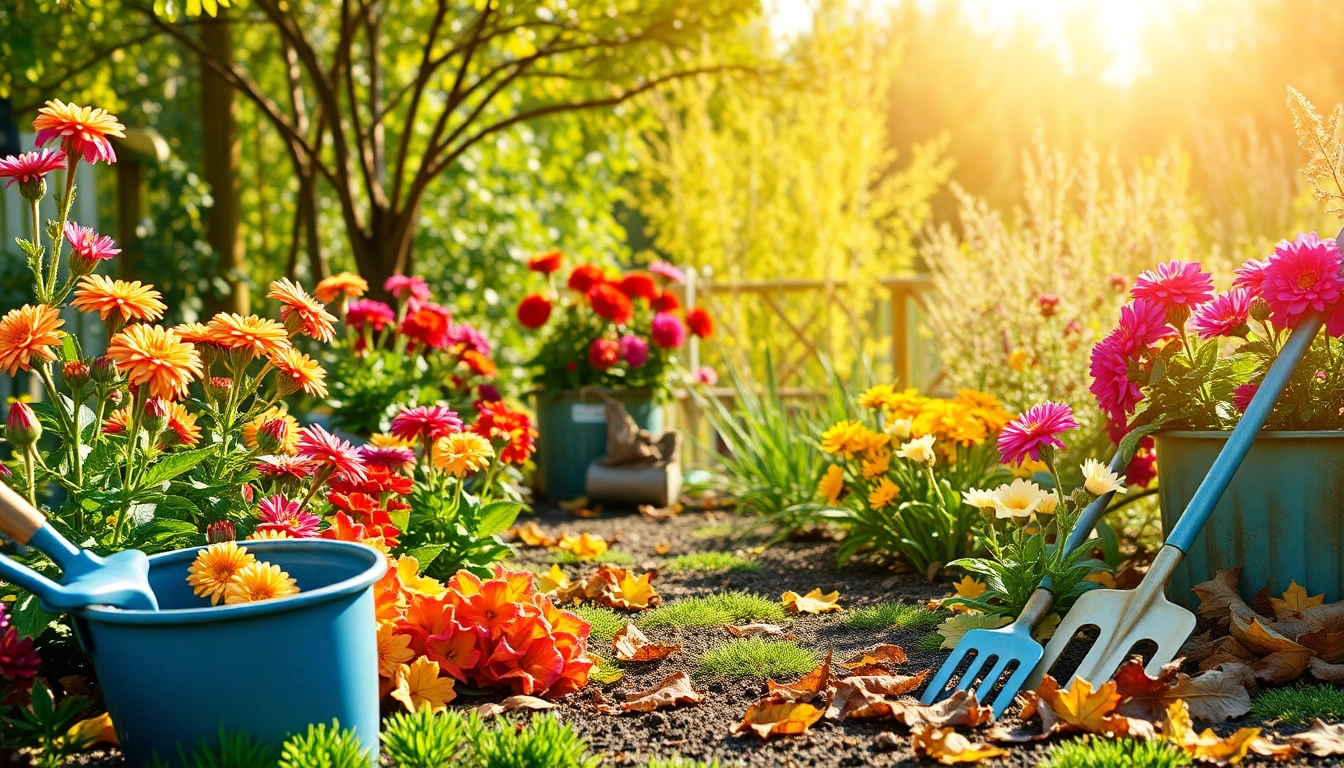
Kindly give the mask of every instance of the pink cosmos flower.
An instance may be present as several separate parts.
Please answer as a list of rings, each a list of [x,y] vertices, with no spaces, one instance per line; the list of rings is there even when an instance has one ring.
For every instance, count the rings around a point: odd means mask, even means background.
[[[640,368],[648,361],[649,349],[647,342],[635,335],[624,335],[619,341],[621,354],[624,360],[633,368]]]
[[[649,264],[648,271],[652,273],[660,276],[671,282],[678,283],[684,283],[686,279],[685,273],[675,266],[665,261],[659,260],[655,260]]]
[[[692,376],[694,381],[705,386],[713,386],[717,383],[718,379],[717,373],[712,367],[706,366],[702,366],[693,372]]]
[[[1233,289],[1198,307],[1191,316],[1190,327],[1203,339],[1232,335],[1235,331],[1246,323],[1248,318],[1253,294],[1246,288],[1233,288]]]
[[[317,516],[301,509],[299,502],[287,499],[284,495],[278,494],[261,501],[258,512],[258,518],[263,522],[257,526],[257,531],[282,531],[295,538],[313,538],[317,536],[320,520]]]
[[[1244,413],[1258,390],[1259,385],[1247,383],[1240,386],[1235,390],[1233,400],[1234,407],[1240,412]]]
[[[1141,387],[1128,377],[1129,357],[1124,353],[1123,342],[1119,337],[1121,331],[1117,330],[1094,347],[1092,351],[1089,372],[1092,378],[1090,389],[1101,410],[1114,421],[1125,422],[1142,398]]]
[[[114,247],[115,243],[111,237],[98,234],[92,227],[85,227],[73,222],[67,222],[64,230],[64,234],[74,254],[91,261],[110,260],[122,251]]]
[[[386,303],[374,300],[364,299],[349,302],[346,312],[347,323],[357,330],[361,330],[366,326],[370,326],[376,333],[395,322],[395,311]]]
[[[1190,308],[1210,300],[1213,295],[1213,283],[1211,275],[1203,272],[1199,263],[1172,260],[1140,274],[1131,290],[1134,299],[1148,299],[1158,302],[1165,312]]]
[[[407,441],[418,441],[423,446],[430,446],[441,437],[463,430],[463,423],[457,413],[443,406],[418,406],[403,411],[393,418],[390,431],[394,436]]]
[[[1046,447],[1064,448],[1065,444],[1056,437],[1061,433],[1078,426],[1070,407],[1066,404],[1048,401],[1032,407],[1005,426],[998,438],[998,446],[1002,463],[1006,465],[1019,465],[1028,456],[1037,461],[1041,460],[1041,450]]]
[[[1233,288],[1246,288],[1253,297],[1261,297],[1264,278],[1264,270],[1269,265],[1269,260],[1251,259],[1234,271]]]
[[[42,180],[48,172],[66,168],[66,153],[61,150],[42,149],[41,151],[25,153],[17,156],[8,156],[0,159],[0,177],[9,179],[5,186],[6,189],[16,182],[23,184]]]
[[[386,279],[384,289],[399,299],[402,297],[403,293],[409,293],[409,297],[413,300],[423,302],[429,299],[429,290],[425,281],[420,277],[395,274]]]
[[[414,451],[409,448],[401,447],[382,447],[365,444],[359,448],[360,455],[366,466],[384,469],[391,472],[398,472],[403,471],[413,465],[416,459]]]
[[[679,348],[684,344],[686,337],[685,328],[680,319],[668,312],[658,312],[651,322],[651,336],[655,344],[664,348]]]
[[[362,482],[367,476],[367,471],[356,450],[350,443],[335,436],[319,425],[311,425],[302,429],[297,445],[298,455],[311,460],[321,466],[353,482]]]
[[[296,479],[302,479],[311,475],[316,468],[316,464],[310,459],[299,456],[279,455],[261,456],[256,468],[260,475],[272,477],[288,477]]]
[[[1341,253],[1333,238],[1321,239],[1313,232],[1300,234],[1292,244],[1285,240],[1279,242],[1263,271],[1262,295],[1271,308],[1271,316],[1276,326],[1294,328],[1307,311],[1325,312],[1339,299],[1344,288],[1344,278],[1340,277]]]
[[[1142,352],[1157,342],[1176,335],[1176,331],[1167,324],[1165,308],[1158,302],[1148,299],[1136,299],[1121,308],[1120,321],[1116,331],[1122,351],[1128,357],[1136,358]]]

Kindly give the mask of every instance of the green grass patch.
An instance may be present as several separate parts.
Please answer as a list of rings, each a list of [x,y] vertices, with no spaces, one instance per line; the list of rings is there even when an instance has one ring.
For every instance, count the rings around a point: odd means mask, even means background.
[[[942,636],[935,632],[923,636],[917,641],[916,646],[920,651],[932,653],[941,651],[941,646],[944,640]]]
[[[734,533],[734,527],[730,524],[720,524],[700,527],[694,530],[691,535],[696,538],[704,539],[717,538],[728,538]]]
[[[1344,719],[1344,692],[1329,685],[1304,685],[1297,687],[1269,689],[1255,696],[1252,702],[1251,715],[1265,721],[1276,720],[1286,724],[1307,724],[1317,717],[1327,722],[1339,722]]]
[[[615,634],[628,622],[627,618],[608,608],[591,605],[580,605],[567,608],[591,625],[590,640],[602,643],[610,643],[613,639]]]
[[[575,553],[565,550],[558,550],[550,553],[546,562],[563,565],[588,564],[626,566],[633,566],[636,562],[635,557],[627,552],[610,549],[597,557],[586,559],[580,559]]]
[[[1192,760],[1185,752],[1167,742],[1146,742],[1127,738],[1108,740],[1092,737],[1087,737],[1059,743],[1051,747],[1042,761],[1037,764],[1037,768],[1173,768],[1192,765]]]
[[[691,571],[700,572],[759,572],[762,568],[757,561],[734,553],[719,551],[710,551],[676,556],[666,561],[665,570],[670,573]]]
[[[734,591],[707,596],[675,600],[645,614],[636,624],[643,629],[670,627],[700,627],[759,622],[778,622],[786,619],[786,614],[782,604],[761,596],[741,591]]]
[[[916,605],[894,602],[887,602],[853,611],[844,620],[844,626],[860,629],[890,629],[907,630],[927,627],[939,623],[944,615],[940,612]]]
[[[646,768],[721,768],[720,762],[716,759],[708,761],[695,761],[688,758],[684,758],[677,754],[669,756],[655,756],[650,758]]]
[[[744,678],[766,678],[777,679],[806,674],[819,663],[814,653],[790,641],[765,641],[758,638],[746,638],[733,640],[708,651],[702,656],[698,676],[703,677]]]

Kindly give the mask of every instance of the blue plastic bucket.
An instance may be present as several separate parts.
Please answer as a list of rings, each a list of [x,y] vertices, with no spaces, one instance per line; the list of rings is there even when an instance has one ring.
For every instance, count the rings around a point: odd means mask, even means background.
[[[217,745],[221,728],[228,733],[244,732],[277,750],[288,736],[334,719],[355,730],[365,748],[376,753],[380,726],[375,609],[372,585],[386,572],[385,556],[365,545],[331,540],[246,541],[248,552],[281,568],[298,581],[299,595],[262,602],[210,607],[192,593],[185,577],[200,547],[151,556],[149,578],[161,611],[142,611],[95,607],[79,609],[72,614],[81,644],[93,660],[106,703],[129,765],[143,765],[157,757],[179,766],[179,744],[187,754],[200,742]]]

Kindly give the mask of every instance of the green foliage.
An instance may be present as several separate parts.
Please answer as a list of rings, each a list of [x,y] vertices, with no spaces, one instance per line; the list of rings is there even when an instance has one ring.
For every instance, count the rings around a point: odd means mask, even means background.
[[[68,729],[74,725],[91,702],[83,696],[67,696],[56,704],[49,689],[39,680],[34,680],[29,705],[0,717],[5,726],[2,743],[8,749],[29,749],[36,768],[57,768],[90,745],[86,742],[77,742],[67,736]]]
[[[1306,724],[1317,718],[1330,722],[1344,722],[1344,691],[1329,685],[1301,685],[1303,686],[1267,689],[1257,694],[1252,701],[1251,716],[1266,721],[1276,721],[1292,725]]]
[[[188,754],[179,744],[179,763],[186,768],[275,768],[277,760],[273,749],[257,742],[247,733],[228,733],[221,728],[217,748],[203,740]],[[155,768],[166,768],[166,764],[159,760],[156,755]]]
[[[645,613],[636,622],[641,629],[671,627],[700,627],[759,622],[781,622],[788,616],[781,604],[758,595],[740,591],[733,591],[701,597],[687,598],[673,601]]]
[[[434,483],[417,483],[409,499],[412,509],[399,550],[417,558],[423,572],[441,580],[449,578],[460,569],[466,569],[481,576],[487,575],[492,564],[512,554],[513,550],[499,535],[511,526],[524,505],[508,500],[483,501],[480,496],[460,490],[460,484],[452,490]]]
[[[709,650],[702,657],[696,676],[738,678],[748,677],[776,679],[803,674],[813,669],[818,664],[815,654],[790,641],[766,641],[759,638],[743,638],[733,640]]]
[[[627,619],[609,608],[586,604],[582,604],[569,609],[591,625],[590,640],[602,643],[609,643],[618,631],[626,625]]]
[[[938,623],[943,617],[942,613],[921,606],[896,602],[886,602],[856,610],[848,614],[843,621],[845,626],[860,629],[886,629],[909,630],[927,627]]]
[[[645,768],[720,768],[720,763],[718,759],[712,759],[708,761],[697,761],[681,757],[678,753],[668,756],[654,756],[650,758]]]
[[[917,641],[916,646],[919,650],[928,653],[935,653],[941,651],[944,638],[936,632],[932,632],[923,636]]]
[[[560,550],[549,553],[548,561],[556,564],[567,565],[586,563],[604,565],[633,566],[636,562],[635,556],[625,551],[609,549],[601,554],[590,558],[580,558],[574,551]]]
[[[1127,738],[1109,740],[1089,736],[1053,745],[1038,766],[1044,768],[1173,768],[1192,765],[1192,759],[1183,751],[1171,744],[1160,741],[1143,741]]]
[[[467,721],[459,711],[450,709],[436,715],[429,707],[422,707],[413,713],[399,713],[384,720],[381,738],[383,751],[401,768],[438,768],[455,764],[463,742],[469,734],[480,734],[481,728],[480,717],[473,712]]]
[[[719,524],[717,525],[702,526],[693,530],[691,534],[694,538],[703,539],[726,538],[732,535],[736,528],[730,524]]]
[[[481,768],[596,768],[600,763],[600,758],[588,754],[586,741],[576,735],[570,724],[561,724],[558,718],[548,714],[534,717],[526,728],[515,728],[508,718],[501,718],[497,728],[484,730],[476,741],[477,764]]]
[[[669,573],[675,573],[691,571],[700,572],[759,572],[761,568],[760,563],[755,560],[735,553],[718,551],[709,551],[679,555],[668,560],[665,565],[665,570]]]
[[[333,721],[330,727],[325,724],[310,725],[306,733],[291,735],[282,746],[278,768],[368,768],[376,762],[375,756],[368,750],[363,749],[359,739],[352,730],[341,728],[338,722]]]

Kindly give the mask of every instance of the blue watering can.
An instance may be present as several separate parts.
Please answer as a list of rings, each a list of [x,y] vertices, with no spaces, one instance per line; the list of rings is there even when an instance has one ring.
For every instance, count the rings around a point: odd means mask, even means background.
[[[372,586],[387,570],[384,554],[357,543],[315,539],[246,542],[245,547],[259,559],[279,566],[298,582],[300,594],[256,603],[213,606],[193,594],[186,573],[201,547],[149,556],[133,550],[102,558],[73,546],[47,524],[42,514],[0,482],[0,531],[47,554],[64,572],[60,584],[0,555],[0,576],[33,591],[48,609],[69,613],[80,644],[93,660],[106,704],[128,763],[137,767],[158,758],[174,766],[201,741],[215,747],[221,732],[242,732],[277,750],[288,736],[334,719],[355,731],[366,750],[376,753],[380,725],[375,610]]]

